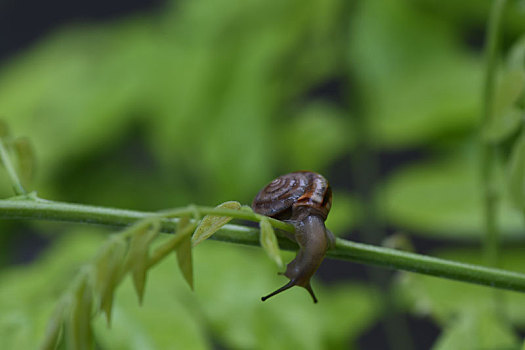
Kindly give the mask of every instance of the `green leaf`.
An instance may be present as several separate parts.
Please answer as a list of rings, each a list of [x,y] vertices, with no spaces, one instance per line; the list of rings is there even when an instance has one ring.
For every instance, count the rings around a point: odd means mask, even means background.
[[[402,273],[397,280],[395,295],[404,303],[405,307],[413,313],[422,317],[431,317],[440,325],[447,325],[456,315],[473,312],[490,314],[494,309],[494,302],[496,297],[502,302],[497,304],[502,314],[506,316],[507,321],[521,328],[525,327],[525,306],[522,293],[503,291],[498,291],[488,287],[416,274]],[[513,248],[506,247],[500,254],[499,268],[511,271],[524,272],[525,260],[525,250],[514,243]],[[462,249],[448,249],[444,251],[433,252],[432,255],[445,259],[473,264],[483,264],[484,257],[478,248],[464,248]]]
[[[516,140],[511,153],[508,172],[508,181],[509,197],[513,205],[517,208],[521,210],[525,209],[525,132]]]
[[[510,107],[506,112],[499,116],[494,117],[482,131],[482,135],[485,141],[492,142],[499,142],[504,140],[518,130],[522,123],[523,118],[525,114],[523,111],[516,107]]]
[[[75,350],[87,350],[92,349],[93,343],[93,333],[91,323],[91,316],[93,301],[93,295],[87,274],[81,277],[77,288],[73,291],[72,302],[70,313],[66,319],[65,329],[67,349]]]
[[[192,237],[192,245],[195,246],[208,238],[221,228],[223,226],[233,219],[230,217],[224,217],[212,215],[206,215],[202,220],[195,231]],[[229,209],[241,209],[240,203],[236,201],[228,201],[217,206],[216,208]]]
[[[176,253],[178,266],[184,278],[192,290],[194,289],[193,280],[193,264],[192,253],[191,234],[187,234],[182,239],[180,243],[176,249]],[[189,217],[183,217],[179,219],[178,228],[177,232],[181,232],[189,223]]]
[[[349,283],[334,283],[328,288],[314,281],[320,304],[314,305],[302,288],[293,288],[268,304],[260,303],[260,296],[282,283],[282,277],[277,276],[273,267],[261,249],[206,241],[194,253],[194,269],[200,280],[196,292],[191,292],[183,278],[174,278],[174,271],[178,268],[175,259],[166,259],[155,267],[155,272],[148,275],[148,294],[142,307],[138,305],[135,288],[131,279],[125,278],[115,294],[111,329],[107,328],[105,317],[96,317],[93,321],[96,342],[101,349],[124,350],[185,349],[206,350],[218,343],[229,349],[288,349],[292,346],[299,349],[343,349],[355,346],[358,338],[376,323],[380,310],[375,289],[363,284]],[[47,323],[52,314],[59,296],[71,282],[71,277],[77,273],[79,264],[90,260],[107,238],[108,232],[97,227],[81,227],[68,234],[59,236],[48,249],[31,264],[2,269],[0,275],[0,349],[35,349],[45,333]],[[341,313],[340,310],[352,310],[352,313]],[[293,252],[282,252],[291,258]]]
[[[267,219],[262,219],[260,222],[260,243],[262,247],[268,256],[276,263],[279,268],[283,268],[283,264],[278,243],[273,228],[270,223]]]
[[[78,272],[81,265],[92,260],[100,247],[107,239],[109,232],[105,229],[95,226],[70,226],[67,235],[59,235],[29,264],[8,267],[4,266],[0,272],[0,349],[38,349],[42,344],[50,325],[49,321],[56,315],[59,300],[63,300],[69,306],[65,299],[60,299],[71,285],[71,281]],[[56,234],[56,224],[50,225],[40,225],[35,223],[34,227],[47,227]],[[100,317],[104,324],[105,319]]]
[[[52,197],[71,191],[87,202],[127,207],[139,202],[146,208],[184,205],[190,202],[221,202],[224,194],[244,200],[284,161],[274,155],[286,153],[288,140],[279,136],[275,125],[291,124],[277,113],[285,101],[293,101],[336,74],[341,56],[339,31],[344,21],[339,0],[313,2],[307,7],[293,0],[280,7],[242,4],[227,0],[218,14],[193,3],[180,12],[168,4],[162,13],[128,17],[105,23],[74,25],[45,37],[37,46],[28,48],[19,58],[3,65],[0,70],[0,113],[10,119],[13,129],[31,138],[38,147],[39,179],[46,187],[45,192]],[[167,169],[163,172],[134,171],[132,159],[118,155],[130,142],[143,143],[149,155]],[[329,141],[330,159],[338,150],[343,132],[330,127],[322,139]],[[253,20],[238,22],[238,18],[263,18],[273,18],[263,24]],[[325,161],[301,154],[301,158],[313,163]],[[233,27],[242,29],[237,36],[225,35]],[[187,34],[195,21],[206,24]],[[138,124],[146,126],[147,132],[134,133]],[[324,153],[317,149],[315,157],[324,157]],[[134,114],[138,107],[142,111],[138,119]],[[332,134],[337,136],[337,143],[329,139]],[[217,48],[217,39],[226,45]],[[295,107],[286,110],[294,115]],[[178,196],[168,196],[174,190]],[[341,119],[336,126],[347,122]],[[319,117],[316,125],[323,125]],[[299,151],[295,144],[293,154]]]
[[[36,160],[33,147],[31,143],[28,138],[24,138],[20,137],[13,140],[13,147],[16,157],[18,168],[18,173],[20,177],[22,184],[27,187],[31,182],[34,176],[35,168],[36,164]]]
[[[229,348],[236,349],[340,349],[355,348],[356,339],[374,323],[380,309],[374,289],[367,286],[354,283],[337,283],[328,288],[313,280],[319,301],[318,305],[312,303],[307,293],[301,288],[293,288],[267,304],[260,303],[260,297],[276,286],[282,285],[282,276],[278,276],[262,251],[245,247],[220,244],[209,242],[195,251],[196,273],[199,277],[199,287],[196,291],[198,302],[214,338]],[[294,252],[282,252],[291,259]],[[340,310],[353,310],[346,314]]]
[[[174,278],[173,271],[178,268],[173,260],[169,259],[157,266],[154,272],[148,276],[148,294],[142,306],[137,305],[135,289],[130,280],[126,278],[118,292],[118,297],[115,301],[115,312],[114,321],[110,330],[101,319],[94,320],[94,328],[97,341],[101,349],[116,350],[144,350],[177,349],[206,350],[211,349],[209,330],[202,318],[198,316],[200,306],[194,302],[194,294],[190,293],[185,282],[179,278]]]
[[[242,205],[240,209],[241,211],[250,212],[248,213],[253,213],[253,209],[250,206],[246,205]]]
[[[467,350],[490,349],[519,349],[519,341],[516,333],[509,324],[502,319],[497,314],[485,312],[474,311],[465,313],[459,315],[446,326],[444,332],[438,339],[432,350],[439,350],[458,349]]]
[[[525,70],[525,36],[522,36],[513,46],[510,51],[508,58],[507,66],[511,69]]]
[[[218,342],[228,349],[346,349],[355,344],[357,338],[374,324],[380,311],[375,290],[363,284],[347,283],[335,284],[328,289],[316,282],[316,291],[323,306],[319,308],[310,301],[307,294],[300,288],[290,290],[290,295],[282,294],[282,299],[275,299],[271,304],[261,304],[260,297],[265,290],[282,282],[262,250],[214,242],[206,242],[194,251],[195,272],[199,277],[198,287],[195,292],[191,292],[182,278],[173,278],[173,272],[177,265],[174,259],[169,259],[158,265],[155,270],[148,278],[148,295],[142,308],[137,307],[131,283],[124,282],[115,301],[115,318],[111,331],[99,320],[95,325],[96,336],[102,348],[121,350],[168,349],[213,349],[213,342]],[[340,310],[352,310],[352,313],[341,313]]]
[[[513,107],[522,93],[525,87],[525,68],[519,69],[511,69],[503,71],[497,84],[494,97],[494,102],[491,117],[493,119],[501,118],[505,114]]]
[[[452,133],[468,131],[479,121],[479,87],[481,83],[483,64],[481,59],[470,54],[457,44],[457,38],[460,33],[455,30],[432,11],[423,11],[409,1],[391,3],[367,1],[356,9],[352,23],[349,41],[349,61],[356,69],[356,73],[360,82],[362,98],[366,106],[366,123],[370,126],[371,142],[388,147],[405,147],[444,138]]]
[[[40,350],[55,350],[61,334],[65,317],[65,313],[67,309],[66,301],[62,300],[57,306],[48,324],[44,338],[40,346]]]
[[[99,297],[99,309],[105,313],[108,325],[111,323],[111,318],[113,299],[115,289],[120,281],[126,249],[126,244],[120,237],[115,236],[110,241],[105,244],[95,259],[94,284],[94,288]]]
[[[480,188],[479,163],[479,154],[468,149],[460,150],[456,147],[454,156],[447,159],[443,159],[412,165],[398,171],[388,179],[384,193],[380,199],[385,204],[385,208],[389,222],[403,231],[406,230],[414,234],[427,235],[462,240],[466,239],[479,240],[484,232],[483,214]],[[508,200],[502,200],[499,215],[499,220],[502,235],[506,237],[523,237],[523,221],[521,213],[513,209]],[[496,172],[496,180],[498,188],[504,189],[506,179],[501,172]]]
[[[157,218],[150,218],[142,221],[133,226],[129,229],[132,233],[130,246],[125,266],[131,269],[134,284],[140,304],[142,304],[144,293],[149,260],[149,252],[150,244],[159,233],[160,227],[160,220]]]

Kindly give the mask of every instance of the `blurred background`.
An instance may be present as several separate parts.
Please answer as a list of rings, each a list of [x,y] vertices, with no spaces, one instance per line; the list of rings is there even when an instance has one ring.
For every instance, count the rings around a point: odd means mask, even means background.
[[[47,199],[150,211],[191,204],[214,205],[232,199],[249,205],[260,188],[280,174],[305,169],[324,173],[334,188],[334,205],[326,226],[336,234],[352,240],[390,246],[461,261],[482,263],[481,245],[483,230],[478,137],[482,103],[485,29],[491,1],[353,1],[335,0],[105,1],[80,2],[23,0],[0,1],[0,115],[14,135],[29,139],[37,162],[23,176],[27,187]],[[195,293],[190,293],[171,258],[150,273],[143,307],[139,307],[129,282],[118,289],[112,328],[108,330],[102,317],[94,323],[98,349],[518,349],[525,334],[525,297],[503,291],[498,314],[494,312],[492,289],[325,259],[313,284],[321,303],[314,306],[304,290],[295,288],[263,304],[258,299],[285,282],[260,249],[208,241],[195,250]],[[56,302],[83,262],[89,261],[110,230],[97,227],[42,222],[4,221],[0,222],[0,349],[35,349]],[[504,198],[499,215],[504,243],[502,267],[525,273],[523,218]],[[505,56],[525,31],[525,2],[510,0],[502,29],[502,51]],[[13,195],[6,174],[0,173],[0,198]]]

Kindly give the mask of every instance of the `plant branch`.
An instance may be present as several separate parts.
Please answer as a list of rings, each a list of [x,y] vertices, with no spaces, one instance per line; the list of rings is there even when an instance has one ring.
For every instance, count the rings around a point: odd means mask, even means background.
[[[274,228],[289,232],[294,232],[294,227],[290,224],[254,213],[250,211],[227,209],[219,209],[211,207],[191,205],[187,207],[171,210],[167,210],[159,212],[148,212],[69,203],[45,200],[39,198],[32,200],[27,200],[26,195],[17,199],[0,200],[0,218],[9,218],[32,219],[73,222],[86,223],[91,223],[118,227],[130,225],[140,219],[154,216],[158,216],[164,218],[162,231],[169,233],[173,232],[178,221],[175,217],[192,216],[196,213],[203,215],[213,214],[220,216],[229,216],[239,219],[254,221],[260,221],[262,217],[268,219]]]
[[[496,266],[498,262],[499,235],[497,222],[498,200],[499,195],[495,179],[495,168],[497,157],[497,147],[492,141],[485,141],[482,146],[481,172],[482,180],[482,186],[484,194],[484,206],[483,210],[485,225],[485,237],[484,244],[485,258],[487,263],[492,266]],[[487,25],[487,36],[485,78],[483,96],[483,113],[481,123],[481,132],[488,126],[494,117],[493,112],[497,62],[500,32],[504,8],[507,0],[493,0],[489,21]]]
[[[0,158],[1,162],[4,166],[8,175],[15,194],[20,196],[26,194],[26,192],[22,185],[20,180],[14,167],[6,147],[3,139],[0,138]]]
[[[408,271],[445,278],[494,287],[495,288],[525,292],[525,274],[470,264],[461,263],[392,249],[337,239],[335,249],[329,251],[327,256],[338,259]],[[127,226],[141,219],[154,216],[164,216],[160,213],[126,210],[41,200],[0,200],[0,218],[9,219],[46,220],[99,224],[117,227]],[[228,224],[211,237],[216,240],[248,245],[259,245],[259,230],[245,226]],[[202,214],[209,214],[221,216],[227,215],[239,219],[259,221],[260,215],[240,210],[215,209],[210,207],[191,206],[169,212],[171,217],[177,215],[184,216],[192,215],[196,210]],[[178,222],[177,218],[163,219],[161,227],[162,232],[170,233],[174,231]],[[279,238],[279,244],[281,248],[289,250],[297,249],[297,245],[284,238]],[[287,231],[293,231],[293,226],[276,220],[271,220],[273,226],[276,222]]]

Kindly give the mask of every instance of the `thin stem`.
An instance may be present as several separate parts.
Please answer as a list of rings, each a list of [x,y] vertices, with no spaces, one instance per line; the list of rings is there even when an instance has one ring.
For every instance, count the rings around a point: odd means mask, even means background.
[[[348,241],[339,239],[336,244],[336,249],[327,255],[331,257],[363,263],[367,263],[380,266],[408,271],[455,280],[494,287],[495,288],[518,291],[524,291],[525,285],[525,274],[504,270],[476,265],[457,262],[423,255]]]
[[[494,287],[495,288],[525,292],[525,274],[470,264],[466,264],[392,249],[357,243],[337,238],[336,248],[328,252],[329,257],[344,260],[409,271],[445,278]],[[126,226],[143,218],[158,215],[158,213],[134,211],[39,200],[0,200],[0,218],[46,220],[101,224],[112,226]],[[238,225],[226,225],[211,237],[216,240],[258,246],[259,242],[259,233],[257,229]],[[258,220],[257,215],[248,212],[220,209],[220,210],[196,206],[200,213],[218,215],[230,212],[232,217],[253,220]],[[178,219],[163,219],[162,226],[162,232],[174,232]],[[279,238],[279,244],[281,248],[289,250],[297,249],[296,245],[287,239]],[[281,222],[281,226],[293,229],[291,225]]]
[[[190,224],[183,228],[181,232],[177,231],[177,233],[173,239],[165,244],[157,248],[153,253],[148,263],[149,267],[153,266],[160,262],[163,258],[172,253],[174,249],[178,246],[180,242],[194,231],[196,227],[196,223]]]
[[[482,162],[481,166],[482,180],[482,184],[484,195],[484,207],[483,211],[485,223],[485,234],[484,249],[486,262],[492,266],[496,266],[498,262],[499,238],[498,226],[497,221],[499,196],[495,179],[495,168],[497,157],[497,152],[496,145],[486,140],[482,147]],[[506,0],[493,0],[489,21],[487,25],[487,43],[486,52],[487,58],[485,74],[485,80],[483,96],[483,102],[482,131],[488,125],[494,116],[492,114],[494,101],[495,81],[500,32],[504,8],[506,4]]]
[[[506,0],[494,0],[492,6],[489,19],[487,25],[487,36],[486,57],[485,76],[483,96],[484,100],[483,107],[483,112],[482,123],[484,124],[489,123],[492,117],[493,100],[495,87],[495,82],[500,32],[503,13],[506,4]]]
[[[225,209],[219,209],[211,207],[190,205],[190,206],[168,211],[156,212],[147,212],[77,204],[45,200],[41,199],[31,200],[15,199],[17,200],[0,200],[0,218],[26,218],[85,223],[91,223],[118,227],[130,225],[140,219],[157,216],[163,218],[163,232],[173,232],[178,219],[172,218],[187,216],[192,216],[196,210],[201,214],[205,215],[212,214],[218,216],[229,216],[237,219],[241,219],[253,221],[259,221],[263,218],[268,219],[274,228],[294,233],[294,229],[293,225],[271,218],[250,212],[241,210]]]
[[[227,209],[210,207],[191,205],[187,207],[164,211],[159,212],[158,214],[165,218],[169,218],[186,216],[190,216],[195,214],[199,214],[221,216],[230,216],[235,218],[259,222],[262,220],[269,220],[273,227],[289,232],[294,232],[294,228],[293,225],[249,211],[231,209]]]
[[[11,161],[9,154],[5,146],[3,139],[0,138],[0,157],[1,161],[5,167],[11,183],[13,189],[16,195],[26,195],[26,192],[22,185],[20,180]]]

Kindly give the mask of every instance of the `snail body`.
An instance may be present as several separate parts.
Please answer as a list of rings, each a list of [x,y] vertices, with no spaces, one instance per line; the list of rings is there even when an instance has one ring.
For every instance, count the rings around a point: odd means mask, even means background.
[[[331,208],[332,192],[327,180],[321,175],[313,172],[301,171],[283,175],[275,179],[258,193],[252,204],[253,210],[257,213],[289,222],[295,226],[295,234],[291,238],[299,244],[299,250],[295,258],[288,264],[284,275],[290,279],[287,284],[266,296],[262,297],[263,301],[294,286],[300,286],[308,290],[315,304],[317,300],[311,287],[310,280],[320,265],[328,249],[335,244],[335,239],[331,232],[327,230],[324,223]]]

